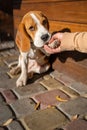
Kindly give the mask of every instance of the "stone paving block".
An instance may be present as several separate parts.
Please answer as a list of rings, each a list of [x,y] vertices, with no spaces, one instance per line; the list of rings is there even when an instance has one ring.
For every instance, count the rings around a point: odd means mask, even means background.
[[[19,51],[17,49],[13,48],[9,50],[10,53],[14,55],[12,56],[17,56],[18,57],[19,55]]]
[[[17,98],[14,93],[10,90],[4,90],[3,89],[2,94],[4,97],[7,103],[9,103],[13,102],[17,100]]]
[[[33,112],[31,115],[28,115],[26,116],[22,119],[21,120],[22,123],[27,130],[49,130],[53,129],[57,127],[59,128],[64,125],[68,122],[68,120],[61,112],[54,108],[50,108],[48,109],[42,110]]]
[[[12,89],[16,87],[16,81],[17,79],[7,79],[6,77],[5,80],[2,80],[0,79],[0,88],[3,88],[3,89]],[[1,77],[0,77],[1,78]]]
[[[71,86],[73,82],[75,82],[73,79],[68,76],[63,74],[64,73],[60,73],[56,70],[54,71],[50,74],[50,75],[55,78],[55,79],[59,81],[66,86]]]
[[[58,72],[58,70],[57,72],[56,70],[52,72],[51,75],[53,77],[57,80],[64,84],[64,85],[69,87],[75,91],[82,96],[87,97],[87,85],[84,84],[80,82],[76,82],[75,80],[70,78],[70,77]]]
[[[84,98],[81,97],[74,99],[64,103],[62,103],[57,106],[58,108],[59,109],[64,113],[72,120],[73,116],[77,115],[81,116],[86,114],[87,112],[87,98]]]
[[[2,106],[6,104],[5,101],[5,100],[1,93],[0,94],[0,106]]]
[[[36,105],[31,99],[27,98],[23,99],[22,99],[15,101],[15,102],[10,104],[10,105],[16,116],[18,118],[31,113],[35,110],[35,105]]]
[[[50,74],[54,79],[56,77],[57,78],[61,76],[63,74],[56,70],[52,71]]]
[[[3,81],[3,84],[6,80],[7,79],[8,80],[9,79],[8,75],[4,72],[1,72],[0,70],[0,88]]]
[[[1,64],[0,62],[0,73],[4,73],[8,70],[7,66],[3,63],[3,60]]]
[[[87,86],[81,83],[78,83],[74,81],[73,80],[62,73],[60,73],[56,70],[50,73],[50,75],[35,75],[33,79],[28,80],[28,84],[24,87],[22,87],[16,88],[16,82],[17,78],[11,79],[8,77],[7,72],[9,70],[7,66],[1,61],[4,60],[0,58],[0,123],[1,127],[4,123],[10,119],[14,119],[13,120],[7,127],[7,128],[0,127],[0,130],[24,130],[23,125],[25,126],[26,130],[39,130],[62,130],[63,127],[64,129],[65,130],[85,130],[86,127],[87,129],[87,121],[85,120],[80,119],[72,121],[68,124],[67,125],[68,120],[67,117],[72,120],[73,116],[77,115],[81,115],[81,117],[84,117],[84,115],[87,115],[87,98],[83,98],[78,95],[80,95],[86,97],[87,97]],[[16,55],[13,59],[14,56],[9,55],[7,51],[5,55],[3,55],[5,60],[7,60],[7,64],[16,60],[13,60],[18,57]],[[62,103],[57,100],[57,106],[56,103],[56,95],[55,97],[55,101],[53,97],[56,93],[51,93],[52,91],[56,91],[57,88],[58,91],[56,92],[58,97],[59,96],[62,100],[63,99],[69,100],[67,102],[62,102]],[[45,110],[35,110],[36,106],[35,102],[39,105],[39,101],[40,103],[41,109]],[[20,100],[15,99],[13,92],[15,92],[15,94],[19,99]],[[22,124],[17,120],[20,118],[22,118]],[[70,96],[71,98],[75,97],[75,99],[69,101]],[[12,57],[7,59],[7,54]],[[6,104],[6,102],[11,104],[10,107]],[[58,109],[51,107],[55,105]],[[36,101],[32,101],[31,97]],[[16,54],[14,50],[14,52],[15,56]],[[51,91],[47,91],[47,89],[49,90]],[[49,109],[44,109],[47,108],[48,107]],[[17,119],[15,117],[16,114]],[[64,95],[61,94],[62,92]],[[75,126],[74,128],[72,127]]]
[[[3,50],[3,53],[2,51],[0,55],[4,58],[6,58],[12,55],[9,51],[5,51],[5,53]]]
[[[87,121],[80,119],[79,120],[75,120],[67,124],[65,128],[63,129],[66,130],[87,130]]]
[[[46,79],[46,75],[44,79],[40,81],[40,85],[41,84],[49,90],[56,89],[58,88],[59,89],[64,86],[59,82],[50,76],[49,75]]]
[[[6,53],[3,51],[1,51],[0,54],[0,59],[1,57],[6,58],[7,57]]]
[[[76,82],[72,84],[71,87],[71,88],[81,95],[82,96],[87,97],[87,85],[84,84],[80,82]]]
[[[31,97],[29,96],[42,92],[46,91],[46,90],[43,86],[38,83],[35,83],[28,85],[24,87],[21,87],[17,88],[17,87],[13,89],[13,91],[17,96],[19,99],[27,97]]]
[[[8,119],[12,118],[13,120],[14,116],[9,106],[5,105],[1,105],[3,106],[0,106],[0,126],[2,126]]]
[[[56,89],[54,90],[48,91],[37,95],[32,97],[34,101],[35,99],[35,102],[40,103],[40,109],[44,109],[50,106],[55,106],[61,102],[59,101],[58,101],[56,97],[57,97],[57,96],[61,98],[61,99],[68,100],[70,99],[70,97],[60,90]]]
[[[24,130],[24,128],[19,121],[14,120],[7,126],[8,130]]]
[[[15,41],[2,41],[4,42],[0,41],[0,49],[2,50],[6,49],[10,48],[8,49],[14,48],[14,42]],[[2,34],[1,37],[4,37],[2,35],[4,34]],[[9,38],[8,37],[8,39],[9,39]],[[1,39],[0,38],[0,40],[1,40]],[[15,50],[16,49],[14,49],[14,50]],[[5,53],[5,52],[4,51],[4,53]]]
[[[8,130],[6,128],[0,127],[0,130]]]
[[[14,63],[12,62],[18,61],[18,57],[16,56],[12,57],[9,58],[4,60],[4,62],[7,66],[8,68],[9,66],[9,64]]]
[[[8,75],[6,73],[8,70],[7,66],[4,64],[2,60],[0,62],[0,81],[4,81],[3,82],[7,79],[9,79]]]
[[[80,96],[76,91],[66,86],[65,86],[60,89],[72,98],[75,98],[79,96]]]

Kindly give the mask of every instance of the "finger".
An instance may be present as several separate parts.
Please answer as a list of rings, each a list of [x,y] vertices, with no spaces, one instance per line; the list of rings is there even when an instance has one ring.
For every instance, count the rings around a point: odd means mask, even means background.
[[[44,48],[47,53],[52,54],[52,49],[50,48],[46,45],[44,45]]]
[[[61,52],[61,49],[59,45],[59,47],[54,49],[50,48],[46,45],[44,45],[44,48],[47,53],[52,54]]]
[[[61,50],[60,45],[58,48],[54,49],[53,50],[54,53],[58,53],[62,51]]]

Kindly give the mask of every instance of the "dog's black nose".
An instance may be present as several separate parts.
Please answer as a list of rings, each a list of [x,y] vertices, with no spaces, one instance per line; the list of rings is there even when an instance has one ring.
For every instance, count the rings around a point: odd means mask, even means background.
[[[41,36],[41,38],[43,41],[47,41],[49,37],[49,35],[47,34],[45,34]]]

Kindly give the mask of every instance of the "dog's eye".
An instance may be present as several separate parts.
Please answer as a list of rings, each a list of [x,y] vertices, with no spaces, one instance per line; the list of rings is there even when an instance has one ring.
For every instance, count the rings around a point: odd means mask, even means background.
[[[45,25],[47,24],[47,20],[43,20],[42,24]]]
[[[32,26],[30,26],[29,29],[30,31],[34,31],[34,27]]]

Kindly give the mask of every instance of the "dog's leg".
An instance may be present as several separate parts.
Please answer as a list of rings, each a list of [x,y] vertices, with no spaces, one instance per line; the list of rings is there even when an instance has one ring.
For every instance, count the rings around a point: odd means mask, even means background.
[[[17,87],[21,86],[25,86],[27,81],[27,61],[28,63],[27,58],[27,53],[21,53],[21,59],[20,63],[21,67],[21,74],[19,78],[16,83]]]
[[[42,66],[38,65],[35,70],[35,68],[34,67],[34,72],[40,74],[48,71],[50,67],[50,64],[46,64]]]
[[[43,73],[48,71],[50,67],[50,64],[46,64],[42,66],[41,66],[39,71],[41,72],[39,73]]]
[[[32,72],[40,74],[40,73],[44,73],[44,72],[48,71],[49,67],[50,69],[50,64],[48,63],[42,66],[39,65],[36,60],[33,60],[29,59],[30,63],[29,61],[28,68],[28,73]]]
[[[12,68],[10,71],[10,72],[12,75],[16,75],[20,72],[21,72],[20,64],[21,60],[21,56],[19,55],[18,65],[17,66]],[[13,65],[13,64],[12,63],[12,65]]]

